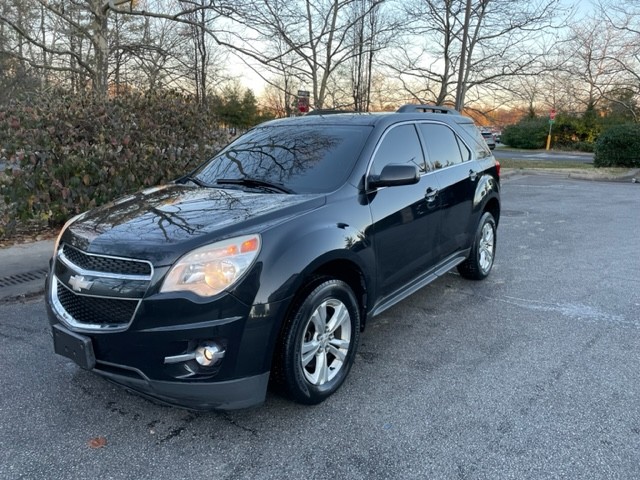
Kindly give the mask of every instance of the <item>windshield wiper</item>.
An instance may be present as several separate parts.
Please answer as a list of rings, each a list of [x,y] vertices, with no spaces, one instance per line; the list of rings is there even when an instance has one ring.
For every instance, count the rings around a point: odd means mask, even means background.
[[[238,185],[250,187],[254,187],[261,188],[284,193],[291,194],[295,193],[294,191],[280,184],[275,183],[257,179],[248,178],[240,178],[226,179],[224,178],[216,180],[216,184],[221,184]]]
[[[200,187],[207,188],[212,188],[212,186],[204,182],[198,178],[194,176],[187,175],[187,176],[182,177],[179,182],[184,182],[189,181],[195,184]]]

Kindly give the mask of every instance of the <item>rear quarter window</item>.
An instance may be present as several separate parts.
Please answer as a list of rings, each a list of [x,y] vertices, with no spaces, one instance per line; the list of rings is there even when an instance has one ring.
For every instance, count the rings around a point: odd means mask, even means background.
[[[464,133],[465,133],[469,140],[470,145],[478,159],[489,157],[492,155],[490,150],[486,143],[482,134],[478,128],[472,122],[458,123]]]

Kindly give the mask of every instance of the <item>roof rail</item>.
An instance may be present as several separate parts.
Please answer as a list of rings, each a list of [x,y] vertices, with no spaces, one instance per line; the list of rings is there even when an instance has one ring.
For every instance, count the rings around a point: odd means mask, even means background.
[[[460,112],[452,108],[437,105],[423,104],[406,104],[399,108],[395,113],[440,113],[453,114],[460,115]]]
[[[352,113],[358,113],[353,110],[328,109],[314,109],[307,113],[306,112],[306,116],[313,115],[326,115],[331,114]]]

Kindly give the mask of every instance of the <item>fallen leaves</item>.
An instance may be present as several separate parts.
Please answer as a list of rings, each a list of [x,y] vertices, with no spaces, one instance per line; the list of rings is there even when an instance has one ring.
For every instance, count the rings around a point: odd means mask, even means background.
[[[106,438],[102,436],[98,436],[98,437],[91,438],[88,442],[88,444],[89,448],[93,449],[97,449],[102,448],[106,446],[107,442]]]

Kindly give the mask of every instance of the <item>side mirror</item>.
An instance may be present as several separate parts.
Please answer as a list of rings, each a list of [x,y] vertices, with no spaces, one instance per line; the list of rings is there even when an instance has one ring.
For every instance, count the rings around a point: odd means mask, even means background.
[[[419,183],[420,175],[418,167],[414,165],[402,164],[389,164],[384,167],[379,175],[370,175],[368,178],[368,188],[374,188],[408,185]]]

